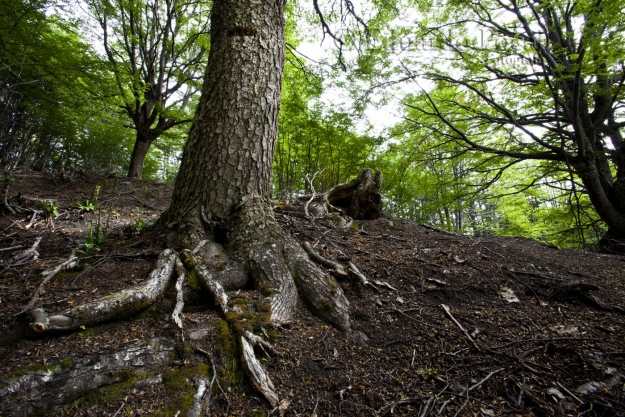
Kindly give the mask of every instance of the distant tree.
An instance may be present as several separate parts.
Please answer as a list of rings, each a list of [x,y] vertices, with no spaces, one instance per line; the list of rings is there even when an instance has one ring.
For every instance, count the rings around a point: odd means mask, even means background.
[[[409,68],[408,78],[425,77],[434,82],[438,89],[454,88],[455,94],[439,100],[424,92],[426,99],[414,108],[426,116],[436,116],[444,125],[432,125],[432,130],[442,138],[452,139],[468,149],[508,158],[513,161],[530,160],[544,161],[550,168],[569,172],[571,185],[579,182],[608,229],[603,241],[603,246],[625,251],[625,147],[623,140],[625,93],[625,6],[618,0],[568,2],[553,0],[543,2],[486,0],[478,2],[449,1],[425,11],[428,17],[420,22],[418,35],[430,40],[430,45],[439,48],[439,56],[418,63],[413,60],[403,60],[403,69]]]
[[[103,129],[102,123],[110,126],[115,124],[115,117],[105,117],[110,84],[93,49],[80,36],[76,25],[49,9],[55,4],[47,1],[6,0],[0,3],[0,163],[5,170],[26,167],[37,170],[62,170],[72,164],[80,165],[82,156],[77,151],[78,143],[86,138],[92,138],[91,131]],[[120,143],[119,126],[106,137]]]
[[[141,177],[146,156],[153,142],[169,129],[190,122],[192,113],[191,98],[199,89],[208,48],[207,38],[209,7],[208,2],[181,0],[92,0],[89,5],[101,29],[101,39],[110,67],[114,74],[124,113],[129,117],[136,135],[128,172],[129,177]]]

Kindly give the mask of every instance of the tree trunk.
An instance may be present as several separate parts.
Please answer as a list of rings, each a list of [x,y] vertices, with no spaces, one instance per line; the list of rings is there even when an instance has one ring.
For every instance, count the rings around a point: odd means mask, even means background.
[[[179,248],[194,248],[200,241],[209,240],[225,247],[219,269],[206,260],[207,255],[190,256],[197,275],[219,306],[237,340],[241,340],[239,347],[247,374],[256,388],[275,406],[277,399],[267,376],[244,352],[250,353],[245,341],[251,342],[249,322],[228,305],[226,291],[251,279],[255,287],[264,297],[270,323],[290,321],[299,292],[313,312],[341,330],[350,331],[349,304],[340,287],[329,275],[313,264],[299,244],[281,228],[274,218],[270,203],[270,195],[284,60],[284,16],[285,0],[260,1],[250,0],[214,0],[211,19],[211,47],[200,101],[189,134],[170,206],[157,223],[157,230],[163,231],[167,244]],[[267,313],[257,311],[251,313],[262,315]]]
[[[142,178],[142,174],[145,158],[150,148],[152,143],[156,138],[150,138],[143,134],[137,132],[137,135],[134,146],[130,161],[130,165],[127,176],[131,178]]]

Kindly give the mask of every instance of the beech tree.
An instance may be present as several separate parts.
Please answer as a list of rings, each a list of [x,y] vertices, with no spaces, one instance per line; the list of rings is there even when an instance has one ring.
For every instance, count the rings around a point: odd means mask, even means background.
[[[430,42],[404,45],[407,51],[419,44],[437,50],[439,54],[426,61],[422,60],[423,48],[416,48],[419,55],[403,59],[402,67],[407,78],[413,80],[423,77],[432,81],[438,91],[450,91],[442,101],[423,89],[421,104],[407,103],[425,117],[436,117],[442,124],[429,125],[432,131],[444,140],[453,140],[466,149],[503,157],[512,165],[524,160],[537,160],[568,173],[571,186],[580,186],[588,196],[595,210],[608,229],[602,243],[606,249],[625,251],[625,146],[622,138],[625,97],[625,81],[623,24],[623,3],[619,1],[496,1],[448,1],[444,7],[425,10],[427,18],[420,17],[415,35]]]
[[[136,135],[128,172],[129,177],[141,177],[145,158],[152,144],[166,131],[182,124],[191,122],[192,97],[198,91],[208,45],[201,38],[208,30],[208,9],[204,2],[181,0],[151,0],[146,2],[134,0],[96,0],[90,3],[93,14],[101,29],[101,40],[111,69],[115,77],[124,112],[130,119]]]

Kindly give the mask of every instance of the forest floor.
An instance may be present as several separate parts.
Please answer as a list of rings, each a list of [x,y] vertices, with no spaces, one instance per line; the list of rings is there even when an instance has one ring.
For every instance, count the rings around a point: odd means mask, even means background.
[[[218,372],[220,386],[213,386],[209,406],[210,416],[378,416],[387,415],[410,416],[625,416],[625,257],[554,248],[525,238],[461,236],[386,215],[374,221],[360,221],[346,232],[332,228],[326,220],[310,221],[293,215],[288,207],[276,212],[277,219],[301,241],[308,240],[322,256],[330,259],[349,258],[371,282],[387,283],[364,287],[354,282],[340,282],[351,304],[353,327],[369,336],[366,345],[353,344],[345,335],[313,316],[300,301],[295,320],[280,330],[274,346],[278,354],[262,358],[282,403],[274,410],[237,373]],[[40,211],[34,219],[32,210],[0,218],[0,416],[15,415],[15,402],[30,402],[29,393],[9,390],[26,374],[38,374],[42,385],[52,369],[71,368],[86,360],[93,363],[151,340],[174,340],[178,331],[171,319],[175,293],[172,287],[158,303],[137,316],[68,333],[37,337],[31,333],[17,338],[14,331],[25,318],[18,315],[42,280],[42,272],[56,267],[84,245],[93,214],[79,208],[106,179],[77,176],[67,179],[31,173],[14,173],[9,202]],[[48,283],[39,303],[52,312],[102,297],[146,279],[162,246],[140,228],[167,208],[172,189],[171,185],[122,178],[108,180],[100,195],[103,224],[111,211],[108,239],[101,251],[77,254],[87,265],[81,270],[62,271]],[[169,362],[150,366],[135,365],[137,371],[121,373],[116,384],[97,388],[79,398],[57,399],[44,409],[32,408],[33,414],[87,416],[177,415],[187,407],[196,390],[189,377],[200,371],[212,376],[205,354],[176,346]],[[219,318],[213,305],[198,297],[186,300],[183,322],[202,350],[214,350],[219,361],[218,331],[214,324]],[[39,236],[38,258],[21,265],[10,264],[11,257],[30,247]],[[58,216],[43,219],[37,202],[50,200],[57,206]]]

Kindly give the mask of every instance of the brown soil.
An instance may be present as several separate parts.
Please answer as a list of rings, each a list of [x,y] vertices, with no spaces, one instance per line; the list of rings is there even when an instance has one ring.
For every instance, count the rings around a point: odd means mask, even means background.
[[[443,232],[423,225],[386,216],[374,221],[360,221],[346,232],[333,229],[324,219],[313,223],[296,216],[288,208],[275,215],[298,239],[310,241],[321,255],[332,260],[348,257],[370,281],[388,283],[365,288],[354,282],[340,282],[351,304],[353,326],[368,335],[367,345],[358,345],[316,318],[300,303],[295,320],[281,330],[275,346],[278,354],[263,361],[284,405],[275,411],[246,383],[236,384],[236,377],[221,372],[222,390],[215,389],[210,403],[210,416],[250,416],[271,415],[300,416],[424,415],[609,416],[625,415],[625,257],[555,248],[524,238],[470,237]],[[0,217],[0,249],[18,246],[22,248],[0,252],[0,260],[7,261],[42,236],[38,259],[21,266],[0,267],[0,358],[0,388],[14,376],[47,363],[111,354],[138,341],[159,337],[175,340],[177,331],[170,317],[174,291],[170,289],[161,302],[138,316],[73,333],[39,337],[14,335],[21,319],[13,317],[26,305],[43,278],[40,273],[61,263],[85,242],[92,216],[76,207],[105,179],[85,177],[63,178],[18,172],[10,189],[10,202],[34,210],[38,200],[54,200],[60,215],[25,228],[32,220],[32,211]],[[135,227],[136,219],[153,220],[167,207],[172,186],[123,178],[116,181],[109,179],[102,196],[104,220],[111,203],[110,237],[101,251],[78,256],[91,258],[85,270],[59,273],[47,286],[41,302],[49,312],[97,298],[142,281],[151,270],[162,243]],[[99,397],[92,395],[45,410],[49,416],[175,415],[175,403],[194,386],[185,380],[173,388],[164,383],[122,386]],[[183,318],[186,329],[215,331],[211,323],[219,318],[211,303],[200,298],[188,301]],[[180,349],[170,368],[153,371],[164,376],[191,369],[208,360],[204,355]],[[214,350],[213,339],[199,343],[204,350]],[[517,297],[512,303],[502,293]]]

